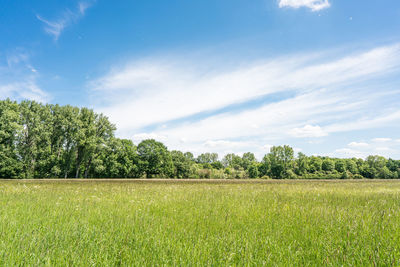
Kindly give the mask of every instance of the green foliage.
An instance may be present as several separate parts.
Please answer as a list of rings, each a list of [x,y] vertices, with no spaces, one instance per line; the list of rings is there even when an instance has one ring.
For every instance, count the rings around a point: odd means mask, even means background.
[[[217,153],[206,152],[195,157],[191,152],[169,151],[164,144],[155,140],[143,140],[137,147],[131,141],[114,137],[115,127],[103,114],[98,114],[89,109],[69,106],[45,105],[32,101],[15,102],[7,99],[0,102],[0,178],[137,178],[141,177],[154,178],[191,178],[236,179],[271,177],[276,179],[289,178],[329,179],[366,178],[383,178],[388,179],[399,178],[400,170],[400,160],[389,159],[379,156],[370,156],[365,159],[342,159],[313,156],[309,157],[300,152],[295,159],[293,149],[289,146],[275,146],[258,162],[254,154],[249,151],[240,156],[233,153],[227,154],[219,161]]]
[[[254,154],[250,152],[247,152],[243,154],[241,161],[241,167],[246,170],[249,169],[250,166],[256,164],[257,162],[256,158]]]
[[[210,164],[215,162],[218,161],[218,154],[216,153],[205,153],[201,154],[197,157],[196,162],[199,163],[203,164],[208,163]]]
[[[194,162],[190,160],[190,157],[186,157],[185,154],[179,151],[173,150],[175,151],[171,151],[172,163],[173,161],[174,169],[174,177],[177,178],[186,178],[190,177],[190,172],[192,163]]]
[[[309,161],[308,157],[304,154],[300,152],[299,151],[296,161],[296,173],[299,175],[303,175],[307,173],[309,169]]]
[[[258,169],[261,177],[262,176],[266,176],[270,173],[271,167],[270,157],[267,155],[265,155],[262,160],[259,164]]]
[[[335,163],[332,159],[328,158],[324,159],[321,166],[323,171],[330,172],[334,170],[335,168]]]
[[[225,156],[222,161],[222,162],[225,168],[226,167],[233,168],[233,169],[238,170],[241,168],[242,168],[242,158],[239,156],[232,153],[230,153],[226,155]]]
[[[294,171],[292,169],[288,169],[290,170],[287,170],[286,174],[286,178],[289,179],[294,179],[298,178]]]
[[[359,174],[355,174],[354,176],[353,174],[353,179],[363,179],[364,177],[363,176]]]
[[[20,134],[22,130],[22,126],[20,125],[19,106],[16,102],[13,102],[9,100],[0,101],[0,178],[17,178],[21,176],[22,166],[22,162],[18,159],[17,148],[17,138]]]
[[[138,146],[139,166],[141,170],[145,173],[147,178],[160,177],[173,177],[174,171],[174,167],[171,155],[168,151],[166,146],[160,142],[156,141],[153,139],[149,139],[141,142]]]
[[[220,161],[216,161],[212,163],[211,164],[212,168],[219,170],[223,169],[224,167],[224,166]]]
[[[259,174],[258,167],[254,162],[253,164],[249,166],[248,171],[249,178],[255,178],[259,177]]]
[[[290,146],[284,145],[286,146],[275,146],[271,147],[270,152],[267,156],[269,160],[270,166],[270,175],[274,178],[285,178],[288,176],[288,172],[292,167],[293,169],[294,154],[293,150]]]
[[[335,170],[338,172],[342,173],[346,171],[346,165],[344,161],[345,160],[339,159],[337,159],[335,163]]]
[[[314,173],[318,172],[322,170],[322,159],[320,157],[312,156],[309,159],[309,166],[308,170],[310,173]]]
[[[100,155],[97,159],[92,162],[93,166],[92,167],[93,177],[108,178],[131,178],[140,176],[140,172],[138,166],[138,162],[139,160],[136,147],[131,140],[112,138],[100,151]]]
[[[0,111],[1,115],[0,124],[0,178],[11,178],[15,177],[22,178],[85,177],[90,176],[93,162],[97,162],[102,150],[113,136],[115,128],[105,117],[85,108],[79,109],[68,106],[48,105],[43,105],[33,101],[24,101],[19,104],[6,100],[0,102]]]
[[[357,166],[356,161],[356,159],[346,159],[345,161],[345,165],[346,171],[347,169],[350,173],[354,174],[358,174]]]

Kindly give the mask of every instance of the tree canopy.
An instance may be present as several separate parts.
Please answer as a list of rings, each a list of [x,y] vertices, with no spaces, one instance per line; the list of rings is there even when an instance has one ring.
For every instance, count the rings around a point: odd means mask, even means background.
[[[0,178],[157,178],[262,178],[287,179],[300,178],[315,179],[322,178],[326,179],[333,178],[343,179],[352,178],[400,178],[400,160],[389,159],[376,155],[369,156],[365,159],[350,158],[346,159],[315,156],[309,157],[302,153],[295,156],[292,148],[288,145],[271,147],[270,151],[259,162],[252,152],[245,152],[242,156],[231,153],[224,156],[220,159],[217,153],[207,152],[194,156],[191,152],[171,151],[161,142],[151,139],[140,142],[137,146],[130,140],[115,137],[116,127],[102,114],[98,114],[90,109],[37,103],[33,101],[23,101],[19,103],[8,99],[0,101]]]

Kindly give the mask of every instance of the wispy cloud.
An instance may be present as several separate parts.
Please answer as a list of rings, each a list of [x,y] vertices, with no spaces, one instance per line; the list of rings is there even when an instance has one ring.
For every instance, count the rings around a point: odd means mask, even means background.
[[[48,94],[41,90],[36,83],[34,78],[28,77],[26,81],[9,83],[4,84],[0,84],[0,95],[4,98],[10,98],[20,100],[25,99],[34,100],[40,102],[45,102],[48,98]]]
[[[36,15],[37,19],[44,23],[46,25],[44,28],[45,32],[53,36],[54,40],[57,41],[61,33],[68,24],[70,21],[70,20],[65,14],[62,18],[55,21],[50,21],[45,19],[38,15]],[[68,14],[71,14],[69,11]]]
[[[140,142],[141,140],[150,139],[155,139],[159,141],[167,141],[167,140],[166,136],[164,136],[154,133],[140,133],[132,136],[132,140],[136,142]]]
[[[392,139],[390,138],[381,137],[377,138],[373,138],[372,140],[373,142],[384,143],[392,141]]]
[[[369,145],[368,143],[362,142],[352,142],[347,145],[350,147],[357,148],[364,147],[368,147]]]
[[[93,2],[79,2],[78,4],[79,12],[82,16],[85,15],[86,10],[93,5]]]
[[[290,134],[295,137],[321,137],[329,135],[318,125],[312,126],[314,125],[306,125],[303,127],[299,128],[295,128],[290,131]]]
[[[49,100],[49,95],[38,86],[37,81],[39,74],[38,70],[32,66],[29,59],[30,57],[28,53],[22,49],[17,49],[16,51],[7,54],[4,58],[0,59],[0,93],[1,99],[10,98],[18,100],[26,99],[35,100],[41,102],[45,102]]]
[[[292,55],[254,62],[246,65],[212,66],[205,67],[197,61],[149,59],[140,61],[130,62],[122,66],[115,66],[109,73],[89,83],[89,87],[93,95],[93,106],[98,110],[108,115],[112,121],[117,123],[120,136],[131,138],[138,133],[150,133],[163,136],[170,147],[197,152],[207,151],[212,148],[216,151],[243,151],[250,150],[265,153],[264,144],[274,144],[291,143],[295,139],[325,138],[337,133],[383,126],[400,120],[400,110],[397,104],[399,93],[389,88],[381,88],[383,92],[377,93],[376,84],[387,76],[398,74],[400,66],[400,45],[396,44],[368,50],[334,54],[327,52]],[[281,94],[289,90],[294,93],[257,106],[253,105],[255,99],[259,99],[272,94]],[[220,110],[202,117],[197,115],[210,110]],[[240,110],[236,109],[234,103],[245,103]],[[178,119],[180,123],[169,123]]]
[[[390,138],[373,138],[370,143],[362,142],[364,141],[358,142],[353,142],[349,143],[346,147],[338,149],[335,151],[338,156],[346,157],[350,157],[365,158],[370,155],[381,155],[387,157],[392,157],[396,155],[399,151],[400,147],[400,143]]]
[[[87,9],[92,6],[93,2],[79,2],[77,6],[74,10],[67,9],[57,18],[53,20],[49,20],[44,18],[38,14],[36,15],[37,19],[44,23],[45,25],[44,29],[47,34],[51,35],[56,42],[58,40],[60,35],[65,28],[75,23],[84,16]]]
[[[313,11],[317,11],[330,7],[330,4],[328,0],[279,0],[279,7],[283,8],[284,7],[296,8],[305,7],[310,9]]]

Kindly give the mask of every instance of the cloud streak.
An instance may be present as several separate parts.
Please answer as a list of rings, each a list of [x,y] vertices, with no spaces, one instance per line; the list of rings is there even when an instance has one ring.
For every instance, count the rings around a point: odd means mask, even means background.
[[[52,36],[55,41],[57,41],[63,30],[67,27],[75,23],[84,16],[87,9],[92,6],[93,2],[79,2],[75,10],[66,9],[57,19],[53,20],[48,20],[37,14],[36,16],[38,20],[45,24],[44,29],[46,33]]]
[[[328,0],[280,0],[279,3],[279,7],[282,8],[286,7],[293,8],[298,9],[296,8],[305,7],[310,9],[313,11],[317,11],[331,7],[330,6],[330,4]]]
[[[121,136],[129,138],[139,133],[143,134],[148,133],[165,137],[166,142],[172,147],[201,152],[212,148],[217,151],[243,151],[250,150],[264,153],[266,144],[290,143],[297,139],[325,138],[338,133],[384,126],[400,120],[400,110],[397,104],[399,92],[385,88],[379,94],[375,84],[386,81],[386,77],[398,74],[400,66],[400,44],[395,44],[362,51],[338,53],[325,52],[284,56],[246,64],[206,67],[197,61],[151,59],[129,62],[121,66],[116,66],[108,73],[92,81],[88,85],[93,97],[93,107],[109,116],[112,121],[116,122]],[[250,103],[267,95],[278,95],[290,91],[295,93],[262,104],[256,107],[252,104],[239,110],[234,108],[237,103]],[[206,113],[211,110],[221,110],[203,117],[195,117],[200,113]],[[176,119],[179,123],[169,124]]]
[[[18,50],[6,56],[4,60],[0,60],[0,95],[2,99],[9,98],[20,100],[26,99],[33,100],[40,102],[45,102],[50,99],[49,95],[39,87],[37,81],[39,74],[38,70],[32,66],[29,59],[29,55],[26,51]]]
[[[348,157],[365,158],[370,155],[381,155],[390,158],[398,152],[400,148],[400,143],[390,138],[372,138],[370,142],[368,143],[364,141],[358,142],[352,142],[347,145],[347,147],[341,148],[336,150],[336,155],[344,157]]]

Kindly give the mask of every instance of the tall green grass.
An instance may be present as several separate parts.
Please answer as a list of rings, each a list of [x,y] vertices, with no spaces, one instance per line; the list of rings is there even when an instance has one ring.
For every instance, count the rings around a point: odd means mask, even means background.
[[[378,265],[383,266],[400,265],[400,181],[279,181],[247,183],[234,182],[122,181],[58,181],[0,181],[0,266],[43,265],[53,266],[168,265],[308,265],[316,266],[327,265]]]

